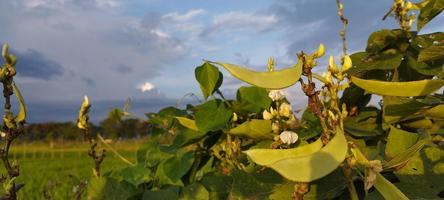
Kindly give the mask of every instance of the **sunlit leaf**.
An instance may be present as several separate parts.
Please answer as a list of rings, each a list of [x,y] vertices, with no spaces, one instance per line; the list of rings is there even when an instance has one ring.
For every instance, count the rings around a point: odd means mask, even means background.
[[[200,66],[195,69],[195,76],[197,81],[198,81],[204,97],[206,99],[211,95],[219,88],[222,83],[223,79],[223,75],[222,74],[218,69],[218,68],[211,64],[207,62],[204,63],[204,64]]]
[[[418,17],[417,27],[418,31],[422,29],[425,25],[440,13],[441,13],[444,8],[444,1],[442,0],[429,0],[427,4],[422,8],[421,7],[420,13]]]
[[[254,139],[269,139],[273,138],[271,122],[270,120],[266,120],[252,119],[251,121],[247,121],[232,129],[228,131],[229,134],[242,137],[246,137]]]
[[[176,118],[182,126],[183,126],[189,129],[196,131],[198,131],[198,129],[196,125],[195,120],[189,119],[185,117],[176,117]]]
[[[327,175],[336,169],[342,162],[345,159],[348,149],[347,141],[342,131],[337,131],[336,135],[332,139],[329,143],[320,150],[312,154],[303,157],[289,158],[281,160],[267,166],[273,169],[286,178],[293,181],[302,182],[310,182],[318,179],[323,177]]]
[[[19,89],[16,85],[14,81],[12,84],[13,88],[18,100],[20,108],[19,112],[15,119],[17,123],[18,122],[24,122],[26,118],[26,105],[24,100]]]
[[[233,64],[218,62],[211,62],[219,65],[223,67],[235,77],[247,83],[260,87],[270,89],[280,89],[289,87],[297,83],[302,73],[302,62],[299,61],[295,66],[281,70],[277,70],[269,72],[261,72],[255,71],[242,67]]]
[[[350,80],[359,87],[365,89],[367,92],[384,96],[400,96],[404,97],[415,96],[421,96],[426,95],[432,93],[441,88],[444,84],[444,80],[426,80],[403,82],[391,82],[361,79],[353,76]]]
[[[396,128],[392,126],[390,126],[390,130],[389,134],[387,138],[387,144],[385,150],[386,156],[391,159],[403,152],[407,150],[416,143],[419,137],[419,135],[415,133],[413,133]]]
[[[251,149],[243,152],[248,155],[248,157],[252,160],[259,165],[268,166],[278,161],[290,158],[294,158],[307,156],[319,151],[322,147],[322,141],[319,139],[314,142],[303,146],[289,149]]]
[[[428,61],[444,59],[444,46],[431,46],[421,51],[418,56],[418,61]]]
[[[374,185],[374,186],[383,197],[387,200],[406,200],[410,199],[408,198],[394,185],[382,176],[381,174],[377,173],[376,176],[376,181]]]

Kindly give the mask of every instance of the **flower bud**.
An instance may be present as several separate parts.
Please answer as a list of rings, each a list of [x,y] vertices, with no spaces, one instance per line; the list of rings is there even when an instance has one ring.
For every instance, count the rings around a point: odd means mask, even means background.
[[[278,123],[272,123],[272,132],[275,133],[279,133],[280,128]]]
[[[281,116],[290,117],[292,113],[291,109],[292,111],[292,109],[290,105],[286,103],[282,103],[279,108],[279,113]]]
[[[289,145],[294,143],[298,140],[298,136],[295,132],[289,131],[283,131],[279,136],[280,140],[284,143]]]
[[[352,63],[351,58],[347,55],[345,56],[344,57],[344,61],[341,71],[344,72],[348,70],[352,67]]]
[[[273,115],[269,112],[266,110],[264,110],[263,113],[263,119],[268,120],[272,119],[273,117]]]
[[[329,63],[328,70],[333,73],[335,74],[339,71],[337,66],[334,60],[334,58],[335,57],[331,56],[329,58]]]
[[[270,98],[274,101],[278,101],[283,99],[284,97],[284,96],[280,90],[271,90],[268,95],[269,95]]]
[[[273,57],[270,57],[268,60],[267,70],[269,71],[273,71],[274,70],[274,66],[275,62]]]
[[[232,120],[230,121],[235,122],[238,120],[238,117],[236,113],[234,111],[233,113]]]
[[[86,130],[89,128],[89,118],[88,113],[91,106],[91,105],[87,96],[84,96],[84,100],[79,111],[78,122],[77,124],[78,128]]]
[[[317,58],[322,57],[325,53],[325,47],[323,43],[320,43],[320,44],[316,53],[314,57]]]

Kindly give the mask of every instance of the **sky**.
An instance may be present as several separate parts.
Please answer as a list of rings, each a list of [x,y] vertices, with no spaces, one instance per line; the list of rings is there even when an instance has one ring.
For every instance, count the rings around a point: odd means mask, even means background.
[[[9,43],[12,52],[18,57],[16,82],[21,89],[28,106],[28,123],[52,121],[75,121],[79,107],[84,95],[88,95],[92,104],[91,118],[96,122],[105,117],[108,110],[114,107],[123,107],[126,98],[131,98],[131,111],[137,116],[143,117],[145,112],[155,112],[165,106],[176,106],[178,99],[189,93],[194,93],[198,98],[203,99],[194,76],[194,68],[202,64],[203,59],[233,63],[257,70],[264,70],[269,56],[276,58],[278,68],[290,66],[296,62],[296,53],[301,51],[314,52],[321,42],[325,44],[328,55],[339,56],[342,48],[339,33],[341,26],[337,13],[336,1],[332,0],[176,0],[1,0],[0,5],[0,43]],[[398,28],[393,17],[383,21],[381,19],[393,2],[389,0],[343,0],[345,15],[349,20],[347,35],[347,43],[350,53],[364,49],[369,33],[384,28]],[[236,88],[244,84],[234,79],[222,69],[224,76],[224,82],[221,88],[226,96],[234,96]],[[300,86],[296,85],[285,90],[294,106],[302,108],[306,101],[300,91]],[[444,31],[444,17],[441,15],[424,28],[421,33]],[[195,102],[195,98],[186,98],[179,106]],[[328,56],[318,62],[324,67]]]

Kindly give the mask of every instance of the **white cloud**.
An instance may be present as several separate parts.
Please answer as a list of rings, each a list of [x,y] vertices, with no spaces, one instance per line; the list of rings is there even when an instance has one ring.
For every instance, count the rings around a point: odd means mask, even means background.
[[[168,19],[170,19],[178,21],[186,21],[190,20],[196,16],[199,15],[206,13],[207,12],[203,9],[193,9],[195,10],[191,10],[184,14],[182,14],[182,15],[176,12],[169,13],[163,16],[163,18]]]
[[[152,83],[148,82],[146,82],[142,84],[137,87],[141,92],[147,92],[152,90],[156,88],[155,87]]]
[[[213,19],[211,25],[207,27],[204,31],[203,30],[201,36],[211,36],[216,34],[227,33],[233,34],[236,32],[244,31],[255,32],[261,32],[269,30],[273,27],[278,23],[278,18],[274,14],[268,15],[264,15],[256,13],[252,13],[236,11],[231,11],[233,12],[229,12],[217,15]]]

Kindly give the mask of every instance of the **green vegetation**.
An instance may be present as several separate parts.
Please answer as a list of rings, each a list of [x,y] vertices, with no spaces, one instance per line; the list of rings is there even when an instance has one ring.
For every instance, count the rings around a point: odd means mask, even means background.
[[[81,183],[85,181],[89,181],[92,171],[91,166],[93,165],[93,161],[89,159],[86,153],[89,147],[86,143],[65,142],[64,144],[59,144],[53,145],[46,143],[38,142],[36,143],[25,143],[17,145],[11,149],[10,156],[20,164],[20,168],[21,174],[17,180],[18,182],[27,184],[18,192],[19,199],[44,199],[45,195],[54,199],[73,199],[77,188],[81,187]],[[136,141],[124,141],[111,144],[123,156],[133,162],[135,162],[137,148],[145,139],[141,139]],[[128,167],[129,166],[113,154],[109,154],[101,166],[104,173]],[[6,171],[2,170],[0,172],[3,173]]]
[[[444,85],[444,32],[421,34],[420,30],[444,9],[443,0],[426,0],[416,4],[402,0],[395,0],[387,16],[392,13],[402,29],[380,30],[370,34],[366,50],[348,55],[346,45],[346,30],[348,21],[343,14],[343,4],[338,0],[338,13],[343,25],[341,33],[343,52],[338,65],[332,55],[328,60],[327,70],[322,76],[313,72],[325,53],[325,47],[321,44],[316,52],[309,53],[300,51],[297,63],[288,68],[277,70],[273,59],[269,59],[264,71],[253,71],[236,65],[219,62],[206,61],[195,69],[195,76],[205,100],[197,105],[189,105],[184,109],[168,107],[156,113],[147,113],[150,137],[138,148],[136,155],[129,156],[131,162],[119,156],[119,160],[113,159],[104,139],[98,134],[93,134],[94,127],[89,123],[89,110],[92,105],[86,96],[80,108],[77,126],[85,139],[89,142],[88,152],[81,161],[70,153],[60,162],[49,165],[43,157],[31,162],[24,158],[21,163],[23,175],[16,179],[18,170],[17,164],[10,166],[9,144],[14,140],[26,114],[23,100],[17,88],[15,93],[19,99],[21,110],[15,119],[6,105],[3,129],[7,136],[2,158],[9,176],[3,180],[5,199],[16,199],[15,192],[32,191],[46,187],[41,183],[33,186],[35,178],[33,174],[38,173],[54,183],[44,189],[46,198],[57,198],[61,195],[74,195],[68,191],[73,184],[68,181],[62,181],[69,186],[53,186],[59,182],[51,179],[51,175],[65,177],[71,172],[81,179],[88,180],[87,185],[78,181],[73,199],[182,199],[336,199],[414,199],[425,198],[434,199],[443,197],[444,159],[444,95],[441,91]],[[299,119],[292,110],[291,103],[279,89],[299,85],[309,104]],[[233,76],[253,86],[239,88],[235,99],[227,99],[219,89],[223,82],[223,75],[218,67],[225,69]],[[107,127],[110,135],[120,134],[107,122],[120,122],[122,117],[131,115],[122,110],[113,110],[102,126]],[[7,99],[11,95],[12,77],[8,73],[3,82],[7,90]],[[369,105],[371,96],[381,96],[380,106]],[[14,57],[5,57],[6,65],[3,69],[12,70]],[[416,31],[412,31],[415,11],[419,11]],[[18,182],[31,183],[28,188],[20,190]],[[42,169],[34,165],[41,164]]]

